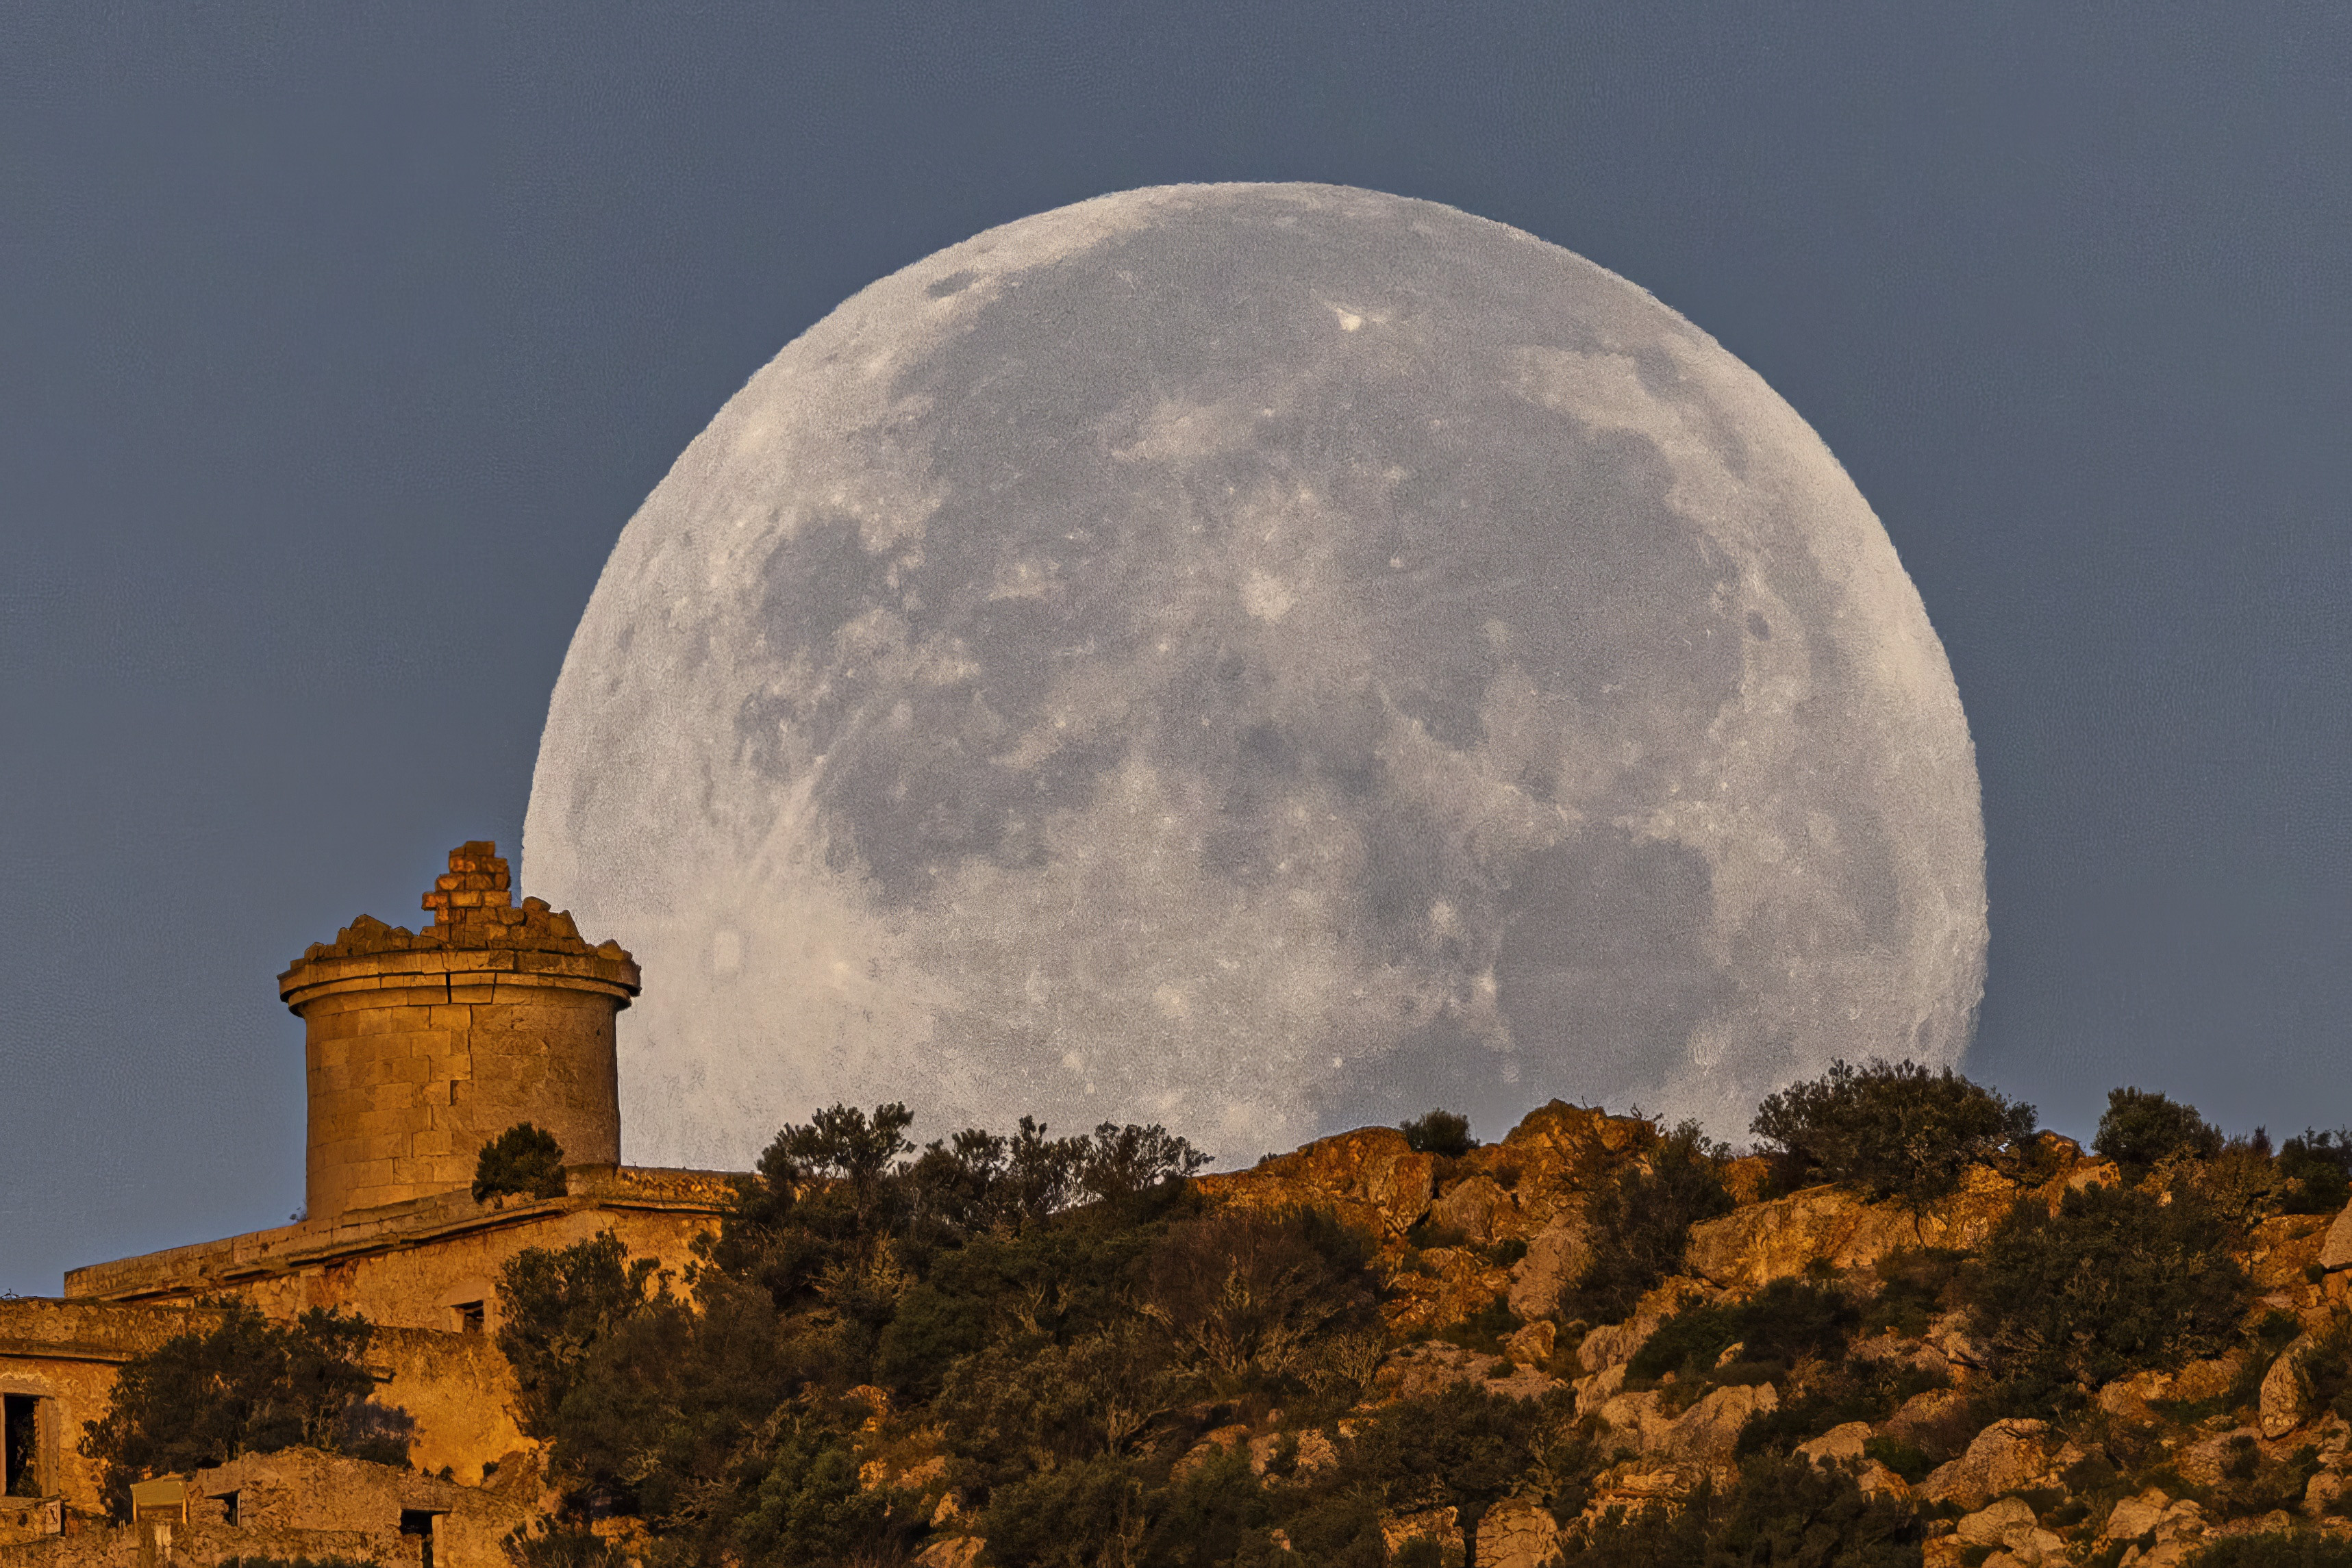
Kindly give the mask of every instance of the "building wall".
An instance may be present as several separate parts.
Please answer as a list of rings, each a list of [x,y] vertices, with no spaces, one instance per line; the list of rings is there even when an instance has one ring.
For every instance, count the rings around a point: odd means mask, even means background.
[[[71,1270],[64,1281],[68,1297],[162,1303],[229,1293],[250,1301],[268,1316],[285,1320],[314,1306],[356,1312],[380,1325],[431,1330],[457,1330],[459,1303],[486,1302],[486,1332],[498,1327],[495,1283],[506,1261],[526,1248],[560,1249],[611,1229],[634,1257],[652,1257],[683,1281],[697,1237],[718,1228],[718,1214],[730,1197],[729,1176],[717,1173],[605,1167],[570,1170],[566,1197],[543,1200],[499,1199],[485,1207],[463,1191],[352,1216],[334,1223],[297,1225]]]
[[[177,1307],[152,1310],[37,1298],[0,1300],[0,1393],[25,1394],[40,1398],[40,1480],[45,1492],[63,1495],[69,1506],[93,1511],[99,1505],[98,1468],[79,1452],[85,1422],[101,1418],[109,1408],[119,1366],[132,1356],[153,1349],[175,1335],[215,1322],[215,1314]]]
[[[0,1300],[0,1391],[32,1395],[44,1400],[43,1490],[62,1496],[68,1507],[92,1515],[102,1510],[100,1467],[79,1450],[87,1423],[105,1416],[121,1364],[181,1333],[205,1331],[218,1321],[215,1311],[175,1305],[117,1305],[41,1299]],[[415,1421],[410,1462],[418,1471],[436,1474],[446,1468],[461,1483],[480,1483],[487,1465],[536,1450],[514,1420],[515,1384],[504,1355],[483,1335],[394,1327],[376,1333],[367,1360],[378,1380],[373,1400],[404,1411]]]

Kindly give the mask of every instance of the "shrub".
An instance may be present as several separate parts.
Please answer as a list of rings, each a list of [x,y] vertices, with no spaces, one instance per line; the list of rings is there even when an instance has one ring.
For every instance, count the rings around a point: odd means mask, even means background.
[[[503,1195],[548,1199],[563,1196],[566,1187],[562,1169],[563,1151],[552,1134],[527,1122],[515,1124],[484,1145],[478,1154],[470,1194],[478,1204]]]
[[[1953,1290],[1966,1256],[1956,1250],[1935,1248],[1902,1249],[1881,1259],[1874,1268],[1881,1288],[1864,1309],[1861,1327],[1865,1330],[1892,1330],[1908,1337],[1923,1337],[1934,1318],[1951,1304]]]
[[[2296,1366],[2310,1406],[2328,1410],[2352,1420],[2352,1317],[2339,1314],[2313,1337],[2312,1343],[2297,1354]]]
[[[1049,1469],[996,1491],[982,1522],[990,1558],[1008,1568],[1091,1568],[1099,1561],[1129,1561],[1146,1529],[1144,1486],[1127,1461],[1108,1456]]]
[[[595,1534],[585,1522],[576,1518],[541,1518],[510,1531],[501,1542],[503,1552],[517,1568],[625,1568],[626,1558],[615,1546]]]
[[[2278,1458],[2265,1458],[2252,1435],[2241,1434],[2229,1439],[2221,1467],[2221,1484],[2216,1489],[2211,1504],[2223,1521],[2256,1516],[2277,1511],[2297,1508],[2311,1479],[2322,1469],[2315,1446],[2306,1444]]]
[[[2173,1368],[2190,1357],[2216,1354],[2227,1344],[2242,1306],[2248,1280],[2231,1253],[2231,1230],[2203,1200],[2187,1191],[2165,1199],[2139,1189],[2098,1184],[2067,1192],[2055,1216],[2037,1200],[2021,1200],[1988,1239],[1960,1283],[1975,1321],[2004,1372],[2030,1402],[2045,1404],[2066,1396],[2068,1383],[2095,1387],[2142,1367]]]
[[[2352,1542],[2311,1532],[2293,1531],[2225,1537],[2208,1546],[2189,1560],[2190,1568],[2352,1568]]]
[[[1385,1508],[1401,1512],[1441,1501],[1457,1504],[1465,1537],[1473,1538],[1486,1511],[1515,1490],[1529,1464],[1538,1437],[1573,1419],[1573,1396],[1565,1390],[1547,1399],[1523,1401],[1490,1393],[1482,1386],[1456,1384],[1437,1394],[1385,1406],[1346,1448],[1339,1484],[1376,1490]]]
[[[2277,1158],[2278,1173],[2283,1182],[2282,1208],[2288,1214],[2317,1214],[2336,1212],[2352,1199],[2352,1128],[2318,1132],[2308,1128],[2303,1135],[2287,1139]]]
[[[1466,1116],[1440,1109],[1433,1109],[1420,1117],[1400,1124],[1410,1147],[1414,1151],[1458,1158],[1477,1145],[1470,1132],[1470,1124]]]
[[[1617,1322],[1632,1312],[1642,1295],[1681,1267],[1692,1224],[1729,1212],[1734,1205],[1723,1183],[1720,1166],[1728,1151],[1706,1136],[1696,1121],[1686,1121],[1668,1132],[1652,1131],[1644,1157],[1623,1167],[1592,1193],[1588,1207],[1591,1260],[1563,1297],[1562,1314],[1598,1322]]]
[[[2226,1141],[2219,1129],[2202,1119],[2193,1106],[2174,1101],[2163,1093],[2127,1086],[2112,1090],[2094,1137],[2094,1152],[2121,1166],[2130,1180],[2136,1181],[2162,1162],[2174,1157],[2210,1158],[2221,1153]]]
[[[219,1303],[220,1321],[208,1331],[181,1334],[121,1365],[107,1416],[86,1424],[81,1451],[102,1466],[101,1493],[115,1517],[128,1517],[130,1484],[142,1476],[215,1466],[248,1452],[272,1452],[299,1444],[388,1463],[405,1463],[410,1427],[404,1415],[369,1403],[373,1381],[362,1362],[373,1331],[365,1319],[314,1308],[289,1324],[271,1323],[247,1302]]]
[[[1794,1458],[1759,1456],[1743,1461],[1735,1483],[1721,1493],[1704,1486],[1681,1510],[1650,1509],[1630,1518],[1616,1514],[1564,1543],[1566,1568],[1918,1568],[1923,1531],[1918,1514],[1907,1501],[1864,1496],[1852,1475]]]
[[[2005,1147],[2032,1136],[2035,1110],[1946,1069],[1932,1071],[1915,1062],[1874,1060],[1858,1067],[1838,1060],[1822,1078],[1795,1083],[1767,1097],[1759,1106],[1750,1130],[1779,1147],[1795,1175],[1817,1173],[1860,1188],[1874,1198],[1897,1197],[1915,1204],[1950,1193],[1970,1165],[1990,1160]]]
[[[1279,1375],[1297,1364],[1307,1346],[1318,1337],[1376,1321],[1374,1284],[1363,1239],[1319,1209],[1278,1212],[1223,1210],[1177,1224],[1159,1241],[1142,1265],[1141,1304],[1144,1313],[1165,1329],[1180,1354],[1218,1375],[1232,1377],[1254,1366]]]

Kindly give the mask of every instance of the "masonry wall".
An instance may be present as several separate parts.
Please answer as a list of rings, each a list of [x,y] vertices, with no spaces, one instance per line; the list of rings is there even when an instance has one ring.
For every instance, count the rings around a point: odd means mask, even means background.
[[[562,987],[534,975],[456,968],[401,985],[329,994],[304,1004],[309,1105],[307,1214],[320,1218],[469,1186],[481,1145],[515,1124],[529,1122],[555,1134],[568,1163],[616,1164],[621,1152],[613,996]]]
[[[106,1415],[121,1364],[180,1333],[208,1330],[218,1319],[211,1310],[174,1305],[128,1306],[42,1299],[0,1300],[0,1391],[30,1394],[47,1400],[42,1477],[45,1489],[63,1497],[68,1507],[92,1515],[102,1511],[99,1467],[79,1452],[85,1424]],[[377,1332],[367,1360],[377,1379],[375,1402],[404,1410],[415,1422],[410,1463],[420,1471],[438,1473],[445,1466],[459,1482],[478,1483],[488,1464],[536,1450],[513,1420],[515,1385],[505,1357],[486,1336],[394,1327]]]
[[[65,1276],[68,1297],[130,1302],[185,1303],[205,1296],[236,1295],[281,1322],[314,1306],[356,1312],[380,1325],[443,1331],[463,1327],[457,1309],[462,1303],[485,1302],[485,1332],[498,1328],[495,1283],[506,1261],[526,1248],[563,1248],[611,1229],[633,1256],[653,1258],[683,1280],[698,1236],[717,1229],[719,1213],[730,1197],[729,1177],[721,1174],[624,1167],[572,1168],[565,1197],[542,1200],[507,1198],[478,1206],[463,1191],[352,1215],[328,1225],[295,1225],[75,1270]]]
[[[84,1422],[102,1417],[110,1405],[120,1364],[194,1327],[208,1325],[215,1316],[177,1306],[152,1310],[36,1298],[0,1300],[0,1393],[30,1395],[42,1399],[39,1463],[44,1491],[63,1496],[69,1506],[93,1511],[100,1506],[97,1468],[79,1452]]]

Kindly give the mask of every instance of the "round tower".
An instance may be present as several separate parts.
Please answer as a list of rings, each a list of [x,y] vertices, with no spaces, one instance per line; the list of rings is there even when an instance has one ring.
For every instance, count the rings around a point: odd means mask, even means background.
[[[641,988],[639,968],[616,942],[587,945],[569,916],[531,897],[513,906],[508,865],[485,841],[451,852],[448,871],[422,899],[434,919],[415,934],[362,915],[331,944],[315,944],[279,977],[280,998],[305,1022],[308,1092],[307,1218],[315,1224],[359,1209],[469,1187],[481,1145],[517,1123],[531,1122],[556,1136],[567,1165],[619,1163],[615,1016]]]

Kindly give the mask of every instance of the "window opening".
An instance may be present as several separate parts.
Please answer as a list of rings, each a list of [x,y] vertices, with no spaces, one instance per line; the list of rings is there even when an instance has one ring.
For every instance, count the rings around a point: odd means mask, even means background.
[[[219,1494],[218,1500],[224,1504],[224,1522],[232,1528],[241,1526],[240,1492],[233,1490],[225,1494]]]
[[[40,1469],[37,1458],[38,1397],[28,1395],[11,1394],[0,1396],[0,1494],[26,1497],[42,1495]]]
[[[485,1333],[486,1322],[485,1301],[477,1301],[457,1304],[454,1310],[457,1316],[459,1332],[470,1334],[479,1334]]]

